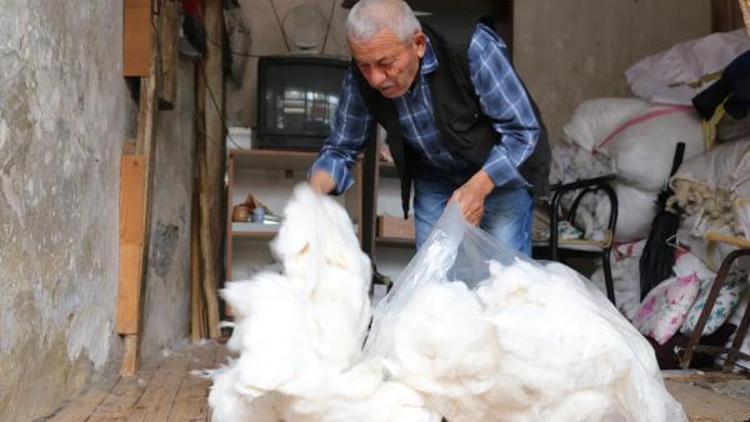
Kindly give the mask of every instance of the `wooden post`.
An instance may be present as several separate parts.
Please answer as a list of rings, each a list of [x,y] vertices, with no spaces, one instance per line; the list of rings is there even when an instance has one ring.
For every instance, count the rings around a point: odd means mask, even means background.
[[[742,10],[743,16],[743,17],[748,34],[750,37],[750,0],[740,0],[740,5]]]
[[[158,47],[160,54],[161,72],[160,77],[159,104],[159,108],[163,110],[170,110],[174,109],[177,99],[177,89],[179,65],[179,22],[180,24],[179,5],[173,0],[160,0],[159,17],[159,36]]]
[[[150,239],[151,203],[155,144],[154,139],[156,76],[142,78],[138,123],[138,136],[135,148],[136,152],[134,156],[123,156],[121,187],[121,210],[124,220],[121,218],[120,282],[118,296],[118,332],[124,336],[124,352],[121,373],[125,376],[135,375],[138,367],[142,320],[143,290],[148,260],[148,250]]]
[[[151,68],[153,55],[153,43],[152,45],[153,32],[151,16],[151,0],[124,0],[123,37],[123,76],[137,76],[144,77],[148,76]]]
[[[193,197],[191,224],[191,271],[190,275],[191,283],[191,321],[190,328],[191,338],[194,344],[206,336],[205,307],[205,300],[202,292],[201,275],[201,254],[199,234],[200,226],[199,209],[199,195],[197,191],[197,179],[196,182],[196,188]]]
[[[219,271],[218,263],[220,246],[223,233],[223,221],[222,202],[224,187],[224,92],[222,58],[223,29],[222,0],[205,0],[204,5],[204,18],[207,40],[207,51],[203,71],[204,81],[203,103],[205,118],[205,134],[202,160],[204,164],[199,167],[201,185],[200,196],[201,218],[201,246],[203,253],[203,283],[208,315],[208,330],[210,338],[217,338],[221,335],[218,328],[219,316],[218,299],[217,294]]]
[[[139,331],[140,319],[140,299],[143,251],[144,247],[144,230],[145,214],[144,204],[145,176],[144,157],[137,155],[123,155],[121,160],[120,179],[120,228],[119,281],[117,315],[117,329],[119,334],[126,335],[137,335]]]
[[[150,237],[151,205],[155,152],[155,123],[157,108],[156,102],[159,74],[159,66],[156,57],[155,38],[151,32],[151,55],[149,75],[141,78],[137,135],[133,156],[123,155],[121,172],[120,271],[118,294],[117,325],[118,332],[123,336],[123,357],[121,372],[122,376],[132,376],[138,371],[142,321],[143,295],[148,259]]]

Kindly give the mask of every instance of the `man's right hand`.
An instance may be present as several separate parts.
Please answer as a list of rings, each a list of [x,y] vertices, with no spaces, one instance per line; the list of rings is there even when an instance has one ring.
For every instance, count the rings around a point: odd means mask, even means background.
[[[308,182],[313,190],[314,191],[319,194],[326,195],[333,191],[335,188],[335,183],[333,179],[326,171],[319,170],[313,173]]]

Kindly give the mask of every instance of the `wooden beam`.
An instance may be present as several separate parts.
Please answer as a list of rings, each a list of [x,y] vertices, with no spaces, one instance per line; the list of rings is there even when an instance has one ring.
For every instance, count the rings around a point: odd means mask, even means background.
[[[200,209],[197,188],[193,198],[191,221],[191,247],[190,251],[191,267],[190,273],[191,287],[191,319],[190,328],[191,340],[196,343],[206,336],[205,307],[205,301],[202,291],[201,274],[202,276],[201,268],[200,229]]]
[[[217,290],[219,286],[219,246],[223,237],[223,224],[224,160],[225,156],[224,139],[224,91],[222,58],[223,54],[223,13],[221,0],[205,0],[204,5],[204,18],[206,33],[208,39],[206,56],[203,69],[203,108],[205,119],[204,143],[202,163],[199,168],[200,180],[201,234],[201,246],[203,254],[203,283],[208,315],[208,330],[210,338],[217,338],[221,335],[218,328],[219,314]]]
[[[118,326],[122,331],[124,344],[121,371],[122,376],[134,376],[139,366],[139,359],[142,321],[143,295],[146,273],[150,240],[151,206],[155,153],[155,124],[157,108],[156,100],[159,75],[157,61],[153,56],[151,60],[150,76],[142,78],[139,103],[137,136],[135,146],[135,154],[142,163],[138,171],[141,182],[140,198],[133,206],[140,207],[139,224],[123,229],[127,233],[131,234],[135,240],[128,238],[120,245],[121,251],[131,263],[127,261],[121,264],[120,274],[127,277],[120,280],[118,295],[118,304],[123,303],[122,311],[118,306]],[[157,53],[152,49],[152,56]],[[128,265],[133,267],[122,267]]]
[[[159,108],[163,110],[172,110],[176,106],[179,64],[179,44],[180,16],[179,5],[173,0],[160,0],[159,19],[159,43],[161,70],[161,77],[159,85]]]
[[[117,317],[117,332],[124,335],[137,334],[140,321],[140,299],[143,249],[144,243],[144,223],[145,219],[143,202],[144,198],[145,181],[144,160],[142,156],[132,155],[124,155],[121,160],[120,183],[120,244],[119,277]]]
[[[151,0],[124,0],[123,39],[123,76],[137,76],[144,77],[148,76],[152,63],[153,28],[151,19],[152,9]]]

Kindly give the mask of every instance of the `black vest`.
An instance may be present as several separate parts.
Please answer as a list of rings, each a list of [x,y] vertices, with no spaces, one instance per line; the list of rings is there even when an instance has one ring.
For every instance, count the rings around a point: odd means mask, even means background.
[[[479,21],[491,27],[490,22],[478,19],[442,18],[427,17],[420,19],[423,30],[430,40],[438,62],[438,68],[427,77],[433,103],[433,111],[442,144],[450,150],[459,154],[479,169],[486,161],[492,147],[502,140],[492,126],[492,121],[483,114],[470,77],[467,54],[471,38]],[[356,65],[352,64],[353,73],[365,103],[377,122],[383,126],[388,134],[387,141],[401,180],[402,205],[406,219],[414,174],[415,153],[403,142],[398,113],[392,100],[386,98],[368,84]],[[532,106],[540,125],[540,135],[534,152],[521,166],[519,170],[538,195],[547,195],[549,188],[548,179],[551,156],[546,131],[536,104],[531,100]]]

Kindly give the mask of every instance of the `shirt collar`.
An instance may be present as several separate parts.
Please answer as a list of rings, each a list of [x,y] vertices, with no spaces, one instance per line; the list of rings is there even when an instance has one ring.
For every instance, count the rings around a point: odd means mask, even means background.
[[[422,60],[420,70],[420,74],[425,75],[430,74],[436,70],[438,66],[438,62],[430,40],[425,34],[426,42],[425,54]]]

